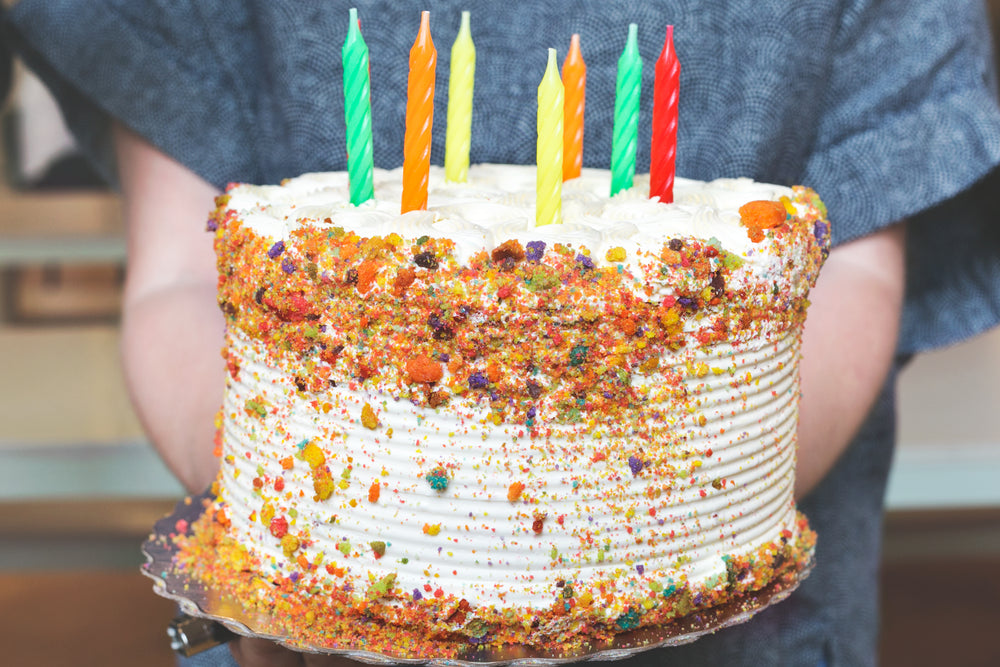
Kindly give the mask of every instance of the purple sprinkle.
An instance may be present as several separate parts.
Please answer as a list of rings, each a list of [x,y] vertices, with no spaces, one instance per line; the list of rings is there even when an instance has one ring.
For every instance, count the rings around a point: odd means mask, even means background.
[[[287,257],[282,260],[281,268],[286,274],[290,274],[294,273],[295,269],[294,264],[290,258]]]
[[[636,570],[637,572],[641,577],[644,573],[644,567],[642,564],[638,564],[637,566],[636,564]]]
[[[300,576],[299,572],[293,572],[289,575],[289,579],[293,582],[297,582]]]
[[[284,252],[285,248],[283,241],[279,241],[272,245],[272,247],[268,250],[268,254],[269,258],[274,259],[278,257]]]
[[[691,307],[695,304],[695,300],[685,297],[681,297],[677,300],[683,307],[687,308]]]
[[[533,241],[526,244],[526,258],[530,261],[540,261],[546,248],[546,243],[542,241]]]
[[[472,389],[483,389],[487,387],[489,383],[487,378],[483,374],[479,373],[473,373],[469,378],[469,387]]]
[[[216,220],[211,216],[207,221],[206,227],[207,231],[216,231],[218,227]]]
[[[446,363],[450,361],[450,355],[446,353],[440,353],[438,356],[439,361]]]
[[[644,466],[644,461],[633,455],[628,458],[628,463],[632,473],[635,476],[640,473]]]
[[[828,225],[822,221],[817,221],[814,225],[814,235],[817,241],[823,241],[827,235],[828,231]]]
[[[587,256],[582,254],[577,254],[576,261],[581,265],[583,269],[590,270],[595,268],[595,264],[591,258]]]
[[[412,598],[413,596],[413,600],[418,601],[422,599],[422,593],[417,589],[415,589],[414,588]]]
[[[527,412],[526,414],[527,418],[534,418],[536,415],[536,407],[532,406]]]
[[[704,600],[704,595],[700,592],[695,595],[693,600],[693,604],[697,607],[697,606],[701,606]]]

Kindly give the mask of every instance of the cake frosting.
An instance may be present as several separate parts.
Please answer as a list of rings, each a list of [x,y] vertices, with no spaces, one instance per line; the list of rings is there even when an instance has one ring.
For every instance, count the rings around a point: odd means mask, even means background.
[[[648,180],[609,198],[609,173],[591,169],[563,186],[563,225],[534,226],[534,167],[472,166],[467,184],[446,183],[441,170],[432,167],[428,209],[400,215],[400,171],[375,171],[375,200],[351,206],[346,173],[307,174],[275,186],[232,185],[212,216],[220,269],[219,300],[228,322],[225,353],[229,375],[217,442],[221,464],[212,502],[186,550],[191,566],[241,599],[288,620],[288,634],[312,645],[387,648],[409,655],[452,655],[481,644],[578,645],[637,628],[660,625],[793,578],[810,557],[814,537],[793,503],[800,339],[808,295],[830,244],[824,208],[812,191],[731,178],[705,183],[677,178],[672,205],[648,199]]]

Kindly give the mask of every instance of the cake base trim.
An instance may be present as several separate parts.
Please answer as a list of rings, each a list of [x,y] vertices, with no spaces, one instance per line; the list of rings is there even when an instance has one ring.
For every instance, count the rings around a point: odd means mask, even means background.
[[[623,615],[613,627],[588,625],[586,615],[558,609],[532,610],[532,621],[521,620],[505,627],[489,622],[489,613],[477,614],[461,607],[461,601],[439,599],[422,610],[406,612],[405,628],[383,620],[402,609],[375,599],[368,609],[351,608],[330,616],[325,595],[314,596],[307,586],[285,579],[268,582],[240,565],[242,549],[226,540],[216,517],[206,510],[212,499],[208,493],[181,501],[172,514],[158,521],[143,548],[147,561],[141,571],[153,580],[155,592],[178,603],[187,614],[221,622],[239,635],[269,639],[299,651],[338,654],[373,664],[397,663],[462,665],[555,664],[583,659],[619,659],[653,648],[681,645],[718,630],[747,621],[758,612],[786,598],[811,573],[816,536],[800,513],[794,531],[783,537],[780,544],[768,544],[751,554],[732,556],[727,584],[716,589],[664,591],[638,597],[633,603],[634,613]],[[429,613],[425,632],[412,613]],[[196,558],[211,549],[214,558]]]

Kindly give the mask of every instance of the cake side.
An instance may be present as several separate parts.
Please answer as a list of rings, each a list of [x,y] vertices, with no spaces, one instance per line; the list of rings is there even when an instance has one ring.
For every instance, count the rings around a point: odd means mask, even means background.
[[[812,537],[795,511],[792,497],[798,392],[798,349],[807,298],[830,241],[823,208],[813,193],[738,180],[709,184],[678,181],[678,205],[663,205],[641,197],[642,185],[611,200],[599,195],[603,174],[594,171],[567,185],[565,226],[532,227],[529,168],[483,167],[471,173],[469,187],[439,183],[431,192],[429,211],[402,215],[377,181],[380,201],[358,208],[348,206],[343,175],[307,175],[275,188],[233,187],[214,215],[220,266],[220,302],[228,320],[227,357],[231,378],[222,417],[220,499],[203,534],[223,532],[223,550],[258,578],[244,585],[272,605],[274,588],[288,585],[303,608],[335,605],[343,615],[336,628],[316,622],[317,633],[342,642],[347,624],[362,617],[429,628],[410,642],[460,635],[475,641],[560,641],[599,636],[653,623],[765,586],[806,559]],[[738,209],[762,197],[773,203],[761,216]]]

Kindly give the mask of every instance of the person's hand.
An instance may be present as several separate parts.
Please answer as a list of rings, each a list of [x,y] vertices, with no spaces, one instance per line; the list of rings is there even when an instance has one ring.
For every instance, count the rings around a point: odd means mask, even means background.
[[[341,656],[294,652],[268,640],[243,637],[239,637],[229,643],[230,650],[234,658],[241,667],[358,667],[361,664]]]

